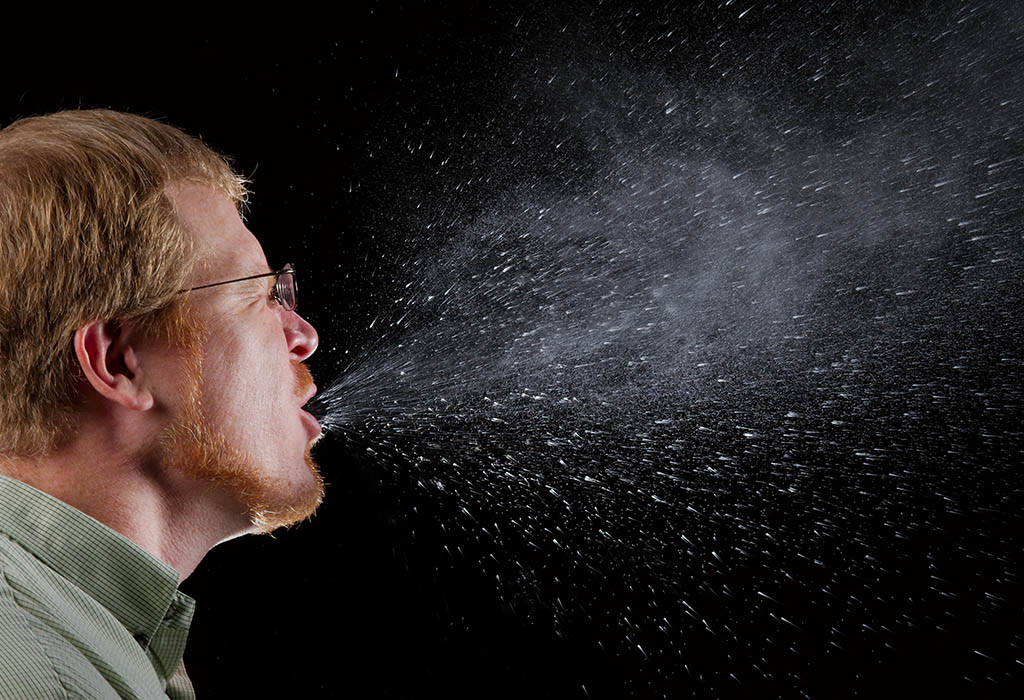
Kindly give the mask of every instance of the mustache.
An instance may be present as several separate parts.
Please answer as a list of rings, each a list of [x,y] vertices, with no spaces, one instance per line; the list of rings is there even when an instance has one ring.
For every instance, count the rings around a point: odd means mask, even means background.
[[[295,395],[299,398],[303,398],[314,384],[314,380],[310,371],[304,363],[295,361],[293,367],[296,377],[296,382]]]

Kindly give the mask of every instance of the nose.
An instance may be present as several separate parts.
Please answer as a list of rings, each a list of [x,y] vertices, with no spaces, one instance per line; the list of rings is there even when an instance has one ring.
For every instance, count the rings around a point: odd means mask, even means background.
[[[297,361],[303,361],[314,353],[319,343],[319,337],[314,327],[294,311],[288,311],[284,326],[289,351]]]

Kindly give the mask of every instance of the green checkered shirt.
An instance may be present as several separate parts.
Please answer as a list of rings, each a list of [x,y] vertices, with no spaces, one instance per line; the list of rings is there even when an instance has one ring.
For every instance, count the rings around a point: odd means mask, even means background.
[[[177,590],[178,572],[118,533],[67,504],[12,478],[0,476],[0,700],[92,698],[195,698],[181,662],[195,601]]]

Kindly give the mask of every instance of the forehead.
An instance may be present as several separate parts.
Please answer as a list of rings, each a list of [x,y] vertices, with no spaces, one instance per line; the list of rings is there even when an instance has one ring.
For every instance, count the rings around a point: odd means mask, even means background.
[[[234,202],[227,195],[207,185],[186,181],[169,184],[165,190],[178,215],[179,220],[196,245],[196,258],[199,262],[193,274],[192,283],[196,285],[218,281],[228,276],[243,276],[270,271],[261,245],[241,220]]]

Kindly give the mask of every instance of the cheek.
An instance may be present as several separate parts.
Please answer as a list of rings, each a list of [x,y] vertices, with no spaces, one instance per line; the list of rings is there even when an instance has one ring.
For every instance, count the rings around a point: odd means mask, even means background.
[[[273,354],[270,348],[263,348],[237,337],[222,337],[220,343],[212,347],[217,349],[207,353],[208,370],[204,372],[203,406],[211,419],[216,417],[225,431],[238,436],[270,430],[274,423],[274,413],[283,379],[272,361]]]

